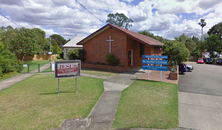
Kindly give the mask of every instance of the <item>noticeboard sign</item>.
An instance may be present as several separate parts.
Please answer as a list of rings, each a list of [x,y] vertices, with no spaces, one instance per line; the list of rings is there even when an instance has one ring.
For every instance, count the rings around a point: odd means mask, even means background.
[[[81,75],[81,60],[68,60],[66,61],[55,61],[55,77],[56,79],[61,78],[65,78],[80,77]]]
[[[157,64],[164,65],[168,65],[168,61],[166,60],[150,60],[142,59],[142,64]]]
[[[152,66],[142,65],[142,69],[147,70],[161,71],[168,71],[168,67],[164,66]]]
[[[157,58],[164,59],[168,59],[168,56],[160,55],[162,56],[156,55],[142,55],[142,58]]]

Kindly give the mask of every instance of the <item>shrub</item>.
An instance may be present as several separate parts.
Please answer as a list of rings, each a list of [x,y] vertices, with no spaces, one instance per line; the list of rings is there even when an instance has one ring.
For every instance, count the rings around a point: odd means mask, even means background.
[[[60,59],[61,59],[60,55],[55,58]]]
[[[114,54],[107,54],[106,57],[106,62],[108,62],[108,65],[117,66],[119,63],[119,58],[115,57]]]
[[[67,54],[69,59],[72,60],[78,59],[82,61],[83,63],[86,59],[85,58],[85,56],[86,53],[84,49],[70,49]]]
[[[13,53],[8,50],[5,50],[1,52],[0,55],[0,63],[1,71],[0,73],[4,74],[7,73],[11,72],[16,71],[20,72],[23,68],[23,67],[21,68],[19,64],[21,62],[18,62],[16,57],[14,53]]]

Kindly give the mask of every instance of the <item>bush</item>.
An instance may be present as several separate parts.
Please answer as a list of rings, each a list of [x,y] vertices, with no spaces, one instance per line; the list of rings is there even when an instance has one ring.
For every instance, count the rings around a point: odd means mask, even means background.
[[[69,60],[73,60],[78,59],[82,61],[83,62],[86,60],[85,55],[86,53],[84,49],[70,49],[67,54],[69,59]]]
[[[11,72],[16,71],[20,72],[21,71],[23,67],[21,68],[18,61],[17,60],[17,59],[14,53],[13,53],[8,50],[5,50],[1,52],[0,55],[0,63],[1,71],[0,73],[3,74]]]
[[[60,55],[55,58],[60,59],[61,59]]]
[[[114,54],[107,54],[106,57],[106,62],[108,62],[108,65],[116,66],[119,65],[119,58],[115,57]]]

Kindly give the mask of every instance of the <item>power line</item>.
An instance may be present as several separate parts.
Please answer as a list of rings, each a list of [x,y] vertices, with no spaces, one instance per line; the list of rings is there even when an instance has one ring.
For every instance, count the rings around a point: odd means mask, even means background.
[[[75,1],[78,3],[86,10],[91,14],[102,22],[105,22],[96,16],[91,12],[83,5],[77,0]]]
[[[0,13],[3,17],[7,19],[16,25],[20,27],[22,26],[20,26],[16,23],[8,18],[1,12]]]

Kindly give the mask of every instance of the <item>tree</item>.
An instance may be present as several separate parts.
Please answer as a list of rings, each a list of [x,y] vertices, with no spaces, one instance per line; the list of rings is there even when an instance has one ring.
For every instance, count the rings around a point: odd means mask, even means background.
[[[133,20],[129,18],[122,13],[118,14],[120,13],[112,14],[114,13],[111,13],[106,16],[108,17],[106,21],[106,22],[112,24],[116,25],[123,28],[127,29],[132,26]]]
[[[18,29],[14,29],[9,27],[6,32],[4,32],[2,39],[3,42],[6,43],[8,49],[16,55],[20,61],[23,61],[24,57],[24,56],[37,54],[42,53],[43,53],[43,50],[46,43],[45,34],[45,32],[40,29],[36,28],[32,29],[22,28]]]
[[[19,65],[19,63],[16,58],[15,54],[14,54],[8,50],[3,42],[0,42],[0,76],[5,75],[3,74],[11,72],[16,71],[20,72],[23,68],[23,67]]]
[[[219,23],[215,25],[210,29],[209,30],[207,33],[209,36],[212,34],[216,35],[220,40],[220,41],[222,44],[222,22],[220,23]],[[219,43],[217,49],[219,50],[217,51],[220,55],[222,51],[222,47],[221,44],[220,45]]]
[[[68,42],[61,36],[57,34],[54,34],[50,36],[51,40],[51,44],[53,44],[57,43],[60,48],[63,46],[61,45],[63,45]]]
[[[210,55],[210,57],[215,58],[216,57],[215,52],[221,52],[222,50],[222,42],[221,42],[219,37],[217,35],[211,34],[207,40],[206,39],[205,44],[206,48]]]
[[[201,40],[203,40],[203,27],[207,25],[206,24],[205,19],[201,19],[199,23],[198,23],[202,28],[202,33]]]
[[[168,57],[169,62],[177,61],[177,63],[178,65],[185,61],[187,61],[187,60],[189,56],[189,50],[184,46],[186,45],[181,43],[181,42],[174,40],[176,41],[168,41],[164,44],[163,48],[164,50],[164,54],[162,55],[167,55]]]
[[[169,40],[165,39],[164,39],[160,36],[156,36],[148,31],[146,30],[142,31],[140,31],[137,33],[148,36],[163,43],[164,43]]]

